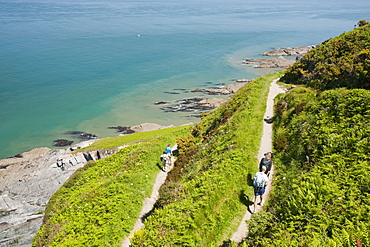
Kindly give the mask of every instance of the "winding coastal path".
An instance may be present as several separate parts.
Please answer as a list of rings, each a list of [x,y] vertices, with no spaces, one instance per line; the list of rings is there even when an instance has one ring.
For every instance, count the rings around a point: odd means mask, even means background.
[[[264,155],[264,153],[272,151],[272,127],[271,123],[268,123],[264,121],[263,126],[263,132],[262,136],[259,150],[257,159],[261,159]],[[247,209],[245,214],[237,230],[233,235],[230,240],[236,243],[239,243],[245,238],[248,231],[248,226],[246,221],[251,219],[251,213],[253,210],[254,205],[251,205],[249,209]],[[267,104],[265,113],[265,117],[268,118],[273,116],[274,99],[277,95],[281,93],[286,93],[276,82],[279,80],[277,79],[271,82],[270,89],[267,100]],[[262,210],[263,205],[267,200],[269,193],[271,189],[271,182],[273,175],[274,167],[273,165],[269,178],[269,182],[264,195],[264,199],[261,205],[256,207],[256,212]]]
[[[130,234],[122,243],[121,247],[130,247],[130,238],[133,237],[135,231],[142,228],[144,226],[143,219],[147,213],[151,211],[159,195],[159,190],[162,185],[165,181],[167,176],[167,172],[161,171],[157,175],[155,183],[153,187],[151,197],[144,199],[144,203],[139,217],[136,221],[134,228],[130,233]],[[264,122],[263,127],[263,132],[258,155],[259,160],[262,156],[263,158],[264,153],[268,152],[272,150],[272,125],[268,123]],[[278,79],[271,82],[270,89],[268,96],[265,117],[272,117],[273,115],[274,98],[280,93],[284,93],[284,90],[279,87],[276,83]],[[248,228],[246,221],[251,218],[251,212],[253,208],[247,210],[236,232],[235,232],[230,240],[239,243],[245,238]],[[271,182],[270,182],[266,189],[263,204],[267,199],[268,195],[271,189]],[[261,210],[263,205],[257,206],[256,211],[257,212]],[[273,173],[273,169],[272,167],[270,178],[271,180]],[[173,149],[177,149],[175,145]]]

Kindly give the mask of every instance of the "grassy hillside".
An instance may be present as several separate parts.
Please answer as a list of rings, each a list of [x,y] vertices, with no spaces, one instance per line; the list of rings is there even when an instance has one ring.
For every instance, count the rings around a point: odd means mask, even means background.
[[[331,90],[318,94],[312,90],[298,87],[288,94],[278,100],[276,112],[274,146],[276,151],[274,159],[278,166],[275,173],[274,186],[266,214],[255,215],[248,241],[251,246],[356,246],[361,243],[365,246],[370,246],[370,198],[370,179],[368,175],[370,160],[370,91],[361,89],[350,90],[342,89]]]
[[[251,178],[257,170],[258,160],[254,157],[257,155],[262,133],[262,125],[270,82],[283,73],[277,73],[256,79],[241,89],[226,103],[215,110],[192,129],[190,135],[179,140],[180,155],[175,167],[170,173],[168,179],[160,192],[160,198],[156,205],[156,211],[146,220],[144,229],[137,231],[134,238],[131,242],[134,246],[218,246],[228,242],[232,234],[237,228],[249,202],[253,195],[251,184]]]
[[[238,225],[245,212],[246,196],[252,196],[252,188],[248,183],[257,168],[257,160],[255,156],[258,150],[262,129],[262,123],[270,81],[281,76],[281,72],[254,80],[232,97],[228,102],[205,117],[189,133],[189,127],[174,128],[173,130],[164,130],[101,140],[89,148],[105,149],[131,144],[119,152],[102,160],[91,162],[74,174],[52,198],[47,206],[43,226],[36,236],[33,246],[120,246],[121,241],[128,235],[141,209],[144,197],[149,197],[155,177],[159,170],[158,158],[167,143],[173,143],[178,136],[179,156],[174,169],[169,173],[167,182],[160,192],[160,199],[156,205],[156,211],[147,219],[145,230],[139,231],[132,242],[134,246],[150,246],[191,245],[214,246],[229,238]],[[210,233],[213,237],[209,238]]]
[[[109,148],[130,144],[130,146],[122,149],[117,153],[104,159],[94,162],[90,162],[76,172],[52,197],[47,206],[43,224],[34,241],[33,246],[120,246],[121,241],[126,237],[133,228],[134,223],[139,215],[145,197],[150,197],[155,178],[160,169],[159,156],[168,143],[175,143],[176,137],[189,134],[189,127],[179,127],[162,130],[104,139],[94,145]]]

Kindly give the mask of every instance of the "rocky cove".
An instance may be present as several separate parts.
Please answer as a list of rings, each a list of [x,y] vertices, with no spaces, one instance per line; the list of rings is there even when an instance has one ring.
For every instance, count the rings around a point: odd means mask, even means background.
[[[0,160],[0,246],[31,246],[34,236],[42,224],[44,210],[50,198],[75,171],[85,165],[88,161],[102,159],[118,151],[120,148],[112,150],[101,150],[81,152],[77,153],[73,151],[90,145],[98,139],[92,134],[87,134],[89,139],[64,149],[37,148],[11,158]],[[217,87],[212,86],[205,89],[196,89],[195,92],[200,92],[209,95],[218,95],[224,97],[185,98],[172,102],[161,101],[153,103],[161,110],[169,112],[196,112],[195,117],[199,117],[201,112],[210,111],[226,101],[228,97],[234,93],[241,87],[248,83],[249,79],[235,79],[236,83],[225,86],[221,85]],[[269,66],[283,69],[295,61],[276,57],[268,59],[245,60],[243,64],[266,64],[258,68]],[[174,126],[163,126],[147,123],[129,127],[121,126],[112,127],[122,134],[154,130]],[[313,46],[309,46],[305,48],[285,48],[263,55],[270,56],[300,56],[302,50],[309,51]],[[68,146],[72,143],[64,140]]]

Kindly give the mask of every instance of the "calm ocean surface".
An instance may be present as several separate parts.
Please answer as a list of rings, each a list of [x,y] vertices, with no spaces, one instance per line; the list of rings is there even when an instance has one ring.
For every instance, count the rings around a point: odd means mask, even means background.
[[[274,71],[256,69],[241,64],[242,60],[248,58],[259,58],[261,53],[275,48],[313,45],[352,29],[360,19],[370,20],[370,0],[349,1],[337,0],[318,1],[240,0],[163,0],[121,1],[115,0],[76,1],[39,0],[0,0],[0,158],[5,158],[42,146],[52,147],[54,139],[67,139],[79,141],[64,133],[68,131],[81,131],[105,137],[118,135],[115,131],[107,128],[111,126],[128,126],[149,122],[165,125],[179,125],[200,120],[190,117],[191,113],[170,113],[162,111],[153,103],[157,101],[170,101],[205,95],[184,92],[178,89],[190,90],[220,83],[230,84],[232,79],[251,79]],[[177,95],[165,92],[183,92]]]

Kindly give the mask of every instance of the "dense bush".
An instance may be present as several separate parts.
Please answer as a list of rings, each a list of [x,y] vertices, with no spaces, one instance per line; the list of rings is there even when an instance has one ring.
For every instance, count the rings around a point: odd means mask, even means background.
[[[259,228],[250,230],[250,235],[246,242],[253,246],[370,246],[370,213],[370,179],[368,175],[370,159],[370,94],[369,90],[357,89],[351,90],[341,89],[326,91],[318,95],[311,90],[298,88],[287,95],[278,99],[280,103],[285,101],[285,108],[281,110],[276,109],[276,115],[274,144],[280,149],[274,156],[275,164],[279,163],[275,176],[274,185],[268,208],[268,217],[256,214],[253,221]],[[305,103],[301,110],[296,112],[296,106]],[[284,135],[286,145],[281,145],[281,139]],[[308,96],[301,97],[304,90]],[[257,231],[264,228],[266,231]]]
[[[359,21],[359,27],[349,32],[344,33],[337,37],[329,39],[309,52],[287,70],[286,74],[282,77],[281,81],[291,84],[303,84],[321,90],[333,89],[343,87],[350,89],[359,88],[370,89],[370,24]]]

